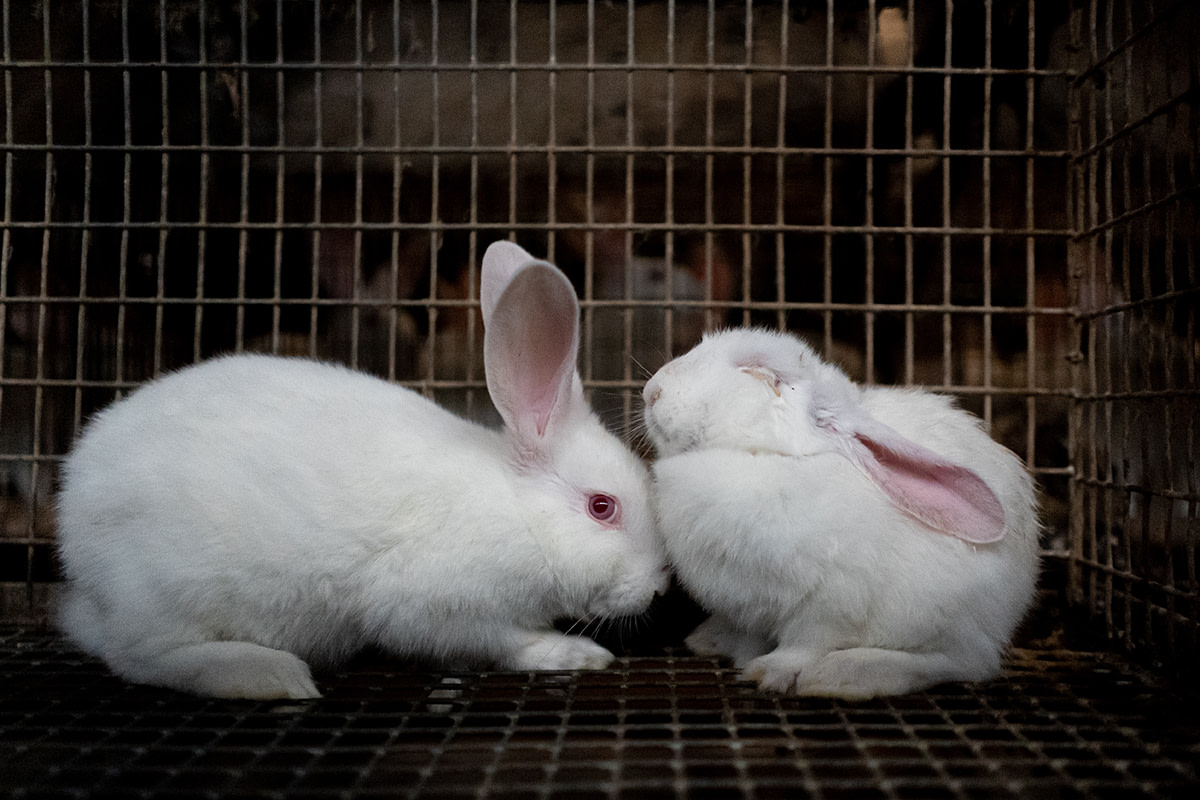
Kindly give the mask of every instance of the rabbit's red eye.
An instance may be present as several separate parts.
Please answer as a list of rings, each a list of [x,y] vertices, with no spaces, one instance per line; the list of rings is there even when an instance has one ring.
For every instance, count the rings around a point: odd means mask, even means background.
[[[588,513],[594,519],[600,522],[611,522],[615,520],[618,514],[619,506],[617,499],[611,495],[599,493],[589,495],[588,502]]]

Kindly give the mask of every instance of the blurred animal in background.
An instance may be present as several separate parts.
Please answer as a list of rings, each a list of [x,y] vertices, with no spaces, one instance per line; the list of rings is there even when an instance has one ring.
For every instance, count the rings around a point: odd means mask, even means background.
[[[33,301],[0,304],[0,376],[16,378],[0,387],[0,523],[5,531],[19,532],[23,535],[48,535],[51,527],[54,455],[64,452],[70,441],[68,422],[71,416],[70,398],[60,389],[48,388],[46,379],[55,376],[41,363],[46,343],[64,344],[68,341],[64,317],[46,304]],[[11,284],[4,288],[10,297],[36,298],[45,294],[45,289],[27,284],[35,275],[30,271],[14,271]]]
[[[285,20],[297,33],[283,59],[315,58],[318,69],[287,74],[281,102],[285,116],[282,126],[269,103],[251,109],[255,141],[274,145],[281,136],[301,153],[288,159],[289,168],[308,169],[312,158],[303,149],[323,146],[322,167],[334,171],[390,172],[396,154],[424,169],[507,163],[472,148],[534,148],[534,158],[520,159],[523,174],[547,169],[541,148],[592,146],[756,146],[821,144],[828,124],[837,140],[861,140],[873,95],[898,82],[911,50],[911,29],[901,9],[882,5],[873,20],[865,6],[836,11],[829,21],[824,3],[796,3],[786,18],[779,7],[658,3],[479,4],[453,0],[434,4],[361,3],[361,10],[331,10],[314,39],[311,14],[299,13]],[[784,74],[767,69],[711,70],[713,66],[878,66],[881,72],[801,70]],[[267,72],[258,91],[277,78]]]
[[[607,381],[645,378],[677,353],[684,352],[698,342],[703,331],[723,324],[724,305],[733,299],[737,276],[721,238],[690,233],[649,235],[637,231],[634,223],[627,219],[626,198],[610,192],[589,197],[578,191],[563,191],[562,216],[582,227],[565,229],[560,237],[588,298],[597,302],[586,318],[590,325],[592,347],[586,352],[588,378]]]

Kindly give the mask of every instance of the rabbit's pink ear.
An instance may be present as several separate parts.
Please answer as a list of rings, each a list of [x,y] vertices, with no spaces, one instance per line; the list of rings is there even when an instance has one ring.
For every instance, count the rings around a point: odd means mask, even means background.
[[[1005,529],[1004,510],[996,494],[976,472],[945,459],[928,449],[909,440],[888,426],[871,420],[842,435],[844,446],[849,456],[879,487],[894,505],[934,530],[973,543],[991,543],[1003,538]]]
[[[492,313],[499,298],[518,270],[532,262],[537,261],[532,255],[514,243],[502,240],[494,242],[488,246],[482,260],[480,297],[481,301],[481,309],[485,327],[489,325]]]
[[[516,266],[501,285],[497,280],[498,272],[490,271],[488,259],[496,245],[492,245],[485,259],[482,277],[483,299],[485,318],[484,361],[488,387],[494,403],[508,427],[524,437],[541,437],[577,401],[582,402],[582,393],[576,391],[575,369],[578,347],[578,304],[572,285],[558,269],[546,262],[535,260],[524,253],[524,262]],[[504,248],[504,260],[497,265],[506,272],[516,260],[509,248]]]

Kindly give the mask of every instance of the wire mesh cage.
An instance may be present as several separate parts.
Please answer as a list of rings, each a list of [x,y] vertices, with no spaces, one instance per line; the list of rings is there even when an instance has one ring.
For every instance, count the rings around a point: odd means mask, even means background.
[[[759,699],[722,667],[674,651],[696,613],[680,601],[631,641],[608,696],[623,715],[572,734],[562,717],[533,711],[533,793],[551,795],[576,744],[594,754],[591,777],[557,787],[578,795],[591,778],[602,793],[860,796],[870,786],[886,797],[1022,793],[1050,774],[1063,793],[1167,796],[1199,784],[1196,749],[1108,751],[1119,714],[1080,722],[1045,697],[1051,683],[1079,681],[1076,709],[1098,709],[1097,696],[1132,685],[1165,708],[1200,661],[1197,251],[1199,15],[1194,3],[891,0],[578,2],[335,0],[0,2],[4,193],[0,266],[0,622],[7,626],[5,736],[15,736],[8,775],[31,788],[48,773],[29,754],[56,759],[144,729],[118,706],[156,703],[238,728],[250,712],[191,708],[98,683],[113,699],[99,711],[35,678],[43,662],[65,681],[98,682],[97,668],[42,631],[57,588],[53,501],[59,461],[90,414],[152,377],[226,351],[264,351],[339,361],[421,391],[464,417],[494,420],[483,377],[478,265],[488,243],[509,238],[558,264],[575,284],[583,312],[580,372],[592,403],[615,431],[636,429],[644,378],[715,327],[757,325],[796,331],[860,383],[919,385],[953,395],[1031,467],[1043,500],[1044,601],[1026,636],[1049,646],[1051,656],[1016,656],[1006,684],[857,709],[887,719],[863,737],[846,706]],[[373,712],[398,720],[390,736],[342,754],[349,764],[430,725],[424,748],[400,748],[417,761],[450,752],[450,731],[515,753],[540,677],[463,676],[474,703],[384,670],[371,679],[398,685]],[[847,732],[871,777],[832,783],[810,742]],[[662,724],[633,725],[625,715],[663,679],[671,686]],[[475,796],[508,796],[496,763],[449,788]],[[1021,746],[981,746],[953,715],[965,707],[987,719],[974,728]],[[1076,737],[1063,756],[1013,721],[1019,705],[1038,732]],[[723,741],[711,775],[690,758],[693,737]],[[433,796],[442,766],[421,760],[407,786]],[[1177,721],[1139,718],[1145,741],[1179,734]],[[477,719],[484,694],[511,692],[514,707]],[[901,734],[910,750],[894,775],[882,741]],[[1119,761],[1115,776],[1088,777],[1082,754]],[[288,737],[256,716],[260,749]],[[559,675],[563,693],[586,694],[587,678]],[[1017,686],[1035,687],[1040,709],[1012,701]],[[73,730],[79,749],[35,748]],[[1112,662],[1118,653],[1154,668],[1156,678]],[[317,787],[288,772],[271,791]],[[181,790],[157,772],[145,793]],[[360,777],[323,784],[370,794]],[[364,700],[356,688],[316,715]],[[1046,675],[1022,684],[1033,665],[1053,662]],[[1083,640],[1101,668],[1066,645]],[[353,713],[327,724],[354,727]]]
[[[1075,495],[1071,511],[1072,537],[1069,549],[1072,599],[1101,621],[1106,633],[1127,648],[1147,650],[1170,662],[1195,668],[1197,652],[1196,525],[1197,458],[1196,227],[1196,164],[1195,57],[1196,11],[1184,3],[1157,16],[1132,3],[1128,8],[1094,8],[1078,21],[1089,33],[1082,46],[1089,66],[1082,72],[1075,91],[1073,199],[1079,229],[1074,252],[1080,344],[1072,434]],[[1155,59],[1161,65],[1152,71],[1138,66]]]

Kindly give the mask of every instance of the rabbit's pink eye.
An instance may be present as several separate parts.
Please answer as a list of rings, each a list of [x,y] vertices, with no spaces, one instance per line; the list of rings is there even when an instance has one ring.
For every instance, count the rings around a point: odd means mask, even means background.
[[[602,522],[611,522],[616,518],[619,506],[617,500],[610,495],[600,493],[589,495],[588,502],[588,512],[593,519]]]

